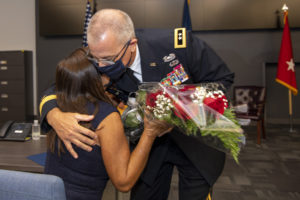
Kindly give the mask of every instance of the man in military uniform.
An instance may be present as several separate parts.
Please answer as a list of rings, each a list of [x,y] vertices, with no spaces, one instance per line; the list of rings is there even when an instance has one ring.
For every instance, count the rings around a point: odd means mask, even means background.
[[[92,18],[88,28],[88,43],[89,53],[88,58],[93,62],[100,73],[107,75],[110,79],[107,89],[116,95],[126,103],[127,95],[131,92],[136,91],[140,82],[165,82],[172,85],[209,82],[217,82],[227,88],[233,83],[234,74],[230,71],[224,63],[208,45],[190,32],[182,28],[173,30],[140,30],[134,31],[133,23],[128,15],[120,10],[105,9],[97,12]],[[170,187],[170,183],[174,165],[179,170],[179,198],[191,200],[198,199],[206,199],[211,188],[223,170],[225,159],[224,153],[207,146],[194,138],[186,136],[175,129],[169,133],[156,139],[154,144],[145,170],[131,192],[131,199],[144,200],[154,200],[167,199]],[[93,117],[74,113],[63,113],[57,108],[52,88],[46,92],[40,104],[42,128],[46,131],[53,127],[65,144],[69,151],[76,159],[77,155],[70,144],[74,144],[88,151],[94,143],[93,139],[95,135],[92,131],[78,125],[78,121],[89,121]]]

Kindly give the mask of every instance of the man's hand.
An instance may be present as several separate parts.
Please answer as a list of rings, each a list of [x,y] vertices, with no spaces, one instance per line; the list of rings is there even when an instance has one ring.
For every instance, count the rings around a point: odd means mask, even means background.
[[[47,115],[47,120],[48,122],[56,132],[61,140],[63,141],[67,149],[74,158],[78,158],[77,154],[74,150],[71,144],[72,143],[81,148],[87,151],[91,151],[92,150],[91,146],[96,144],[94,139],[98,136],[94,132],[78,124],[79,121],[90,121],[95,117],[92,115],[86,115],[75,113],[66,112],[62,112],[57,108],[53,108]]]

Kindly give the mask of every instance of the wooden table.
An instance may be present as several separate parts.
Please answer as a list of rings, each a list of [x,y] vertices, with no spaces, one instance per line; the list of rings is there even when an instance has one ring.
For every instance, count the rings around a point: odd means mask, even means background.
[[[28,172],[42,173],[44,169],[44,167],[36,163],[31,160],[27,159],[28,156],[41,153],[46,152],[47,147],[46,146],[46,137],[41,137],[40,140],[31,140],[23,142],[5,141],[0,141],[0,169],[14,170]]]
[[[23,142],[5,141],[0,141],[0,169],[14,170],[19,171],[38,173],[43,173],[44,167],[26,158],[29,156],[45,152],[47,148],[46,145],[46,137],[41,137],[40,140],[31,140]],[[122,193],[117,191],[113,186],[110,180],[107,185],[103,195],[103,199],[113,199],[117,200],[120,199],[122,200],[129,199],[129,194]]]

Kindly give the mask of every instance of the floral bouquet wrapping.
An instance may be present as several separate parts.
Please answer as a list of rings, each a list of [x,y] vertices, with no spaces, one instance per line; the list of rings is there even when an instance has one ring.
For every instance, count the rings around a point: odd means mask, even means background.
[[[143,131],[143,110],[149,110],[154,118],[165,121],[179,128],[182,133],[189,136],[194,137],[207,145],[227,153],[228,152],[232,155],[236,162],[238,162],[238,156],[241,147],[245,142],[245,138],[242,130],[236,120],[232,108],[229,108],[227,99],[221,89],[221,85],[214,83],[197,84],[187,85],[167,86],[160,83],[143,83],[137,92],[135,101],[129,100],[129,106],[122,116],[126,134],[132,138],[137,139]]]

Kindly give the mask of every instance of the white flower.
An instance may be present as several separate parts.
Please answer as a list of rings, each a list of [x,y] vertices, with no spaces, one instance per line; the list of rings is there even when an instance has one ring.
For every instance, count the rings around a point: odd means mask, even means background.
[[[206,97],[215,98],[214,94],[212,92],[208,92],[206,96]]]
[[[197,87],[194,93],[190,95],[191,98],[193,102],[198,103],[202,102],[205,96],[206,92],[205,88],[201,87]]]

